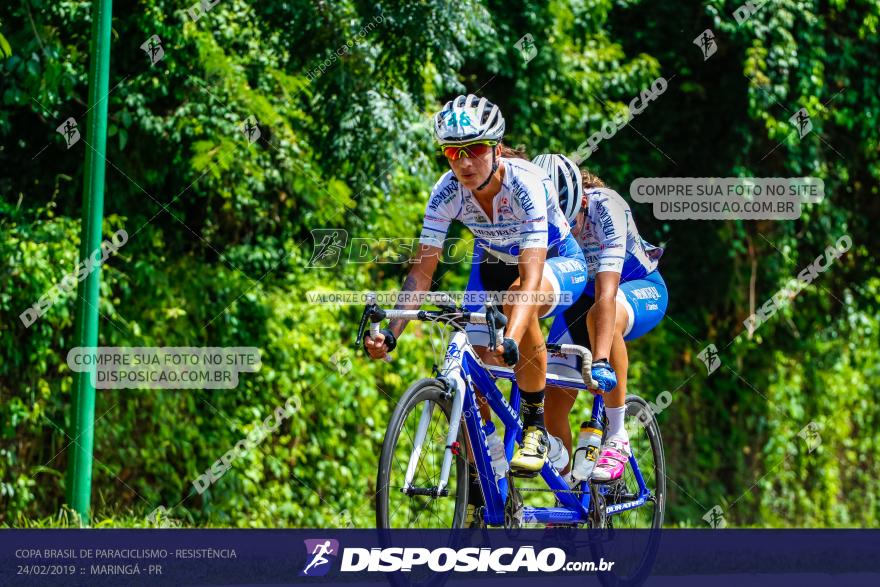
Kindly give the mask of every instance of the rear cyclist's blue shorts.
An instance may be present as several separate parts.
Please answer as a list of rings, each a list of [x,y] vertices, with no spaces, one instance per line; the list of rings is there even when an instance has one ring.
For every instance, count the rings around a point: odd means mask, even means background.
[[[668,304],[668,293],[666,285],[658,269],[642,278],[624,282],[619,285],[617,299],[626,309],[628,321],[624,333],[624,341],[637,339],[656,327],[665,315]],[[551,326],[548,343],[575,344],[590,348],[588,333],[586,326],[586,316],[595,299],[595,281],[591,280],[585,287],[584,294],[578,301],[556,318]],[[568,377],[580,378],[580,359],[571,355],[557,355],[548,355],[548,372]]]
[[[668,304],[668,293],[666,285],[659,271],[656,270],[642,278],[624,282],[618,288],[618,297],[626,309],[628,316],[628,323],[624,333],[624,341],[635,340],[653,329],[662,319],[665,315]],[[594,288],[596,283],[590,282],[585,290],[585,295],[595,296]]]
[[[544,265],[543,275],[553,286],[554,296],[551,308],[540,317],[541,319],[559,316],[581,298],[587,281],[587,268],[582,251],[570,234],[564,241],[549,249]],[[485,250],[482,241],[477,240],[475,244],[473,261],[466,292],[505,292],[519,277],[518,263],[506,263]],[[471,343],[476,346],[488,346],[488,332],[485,325],[468,325],[466,329]],[[485,302],[489,299],[474,294],[470,303],[465,304],[466,309],[473,312],[483,311]]]

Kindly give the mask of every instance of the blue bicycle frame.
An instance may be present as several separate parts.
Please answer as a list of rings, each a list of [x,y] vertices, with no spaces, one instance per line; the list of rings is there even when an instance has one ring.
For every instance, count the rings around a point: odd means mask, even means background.
[[[441,376],[464,392],[460,403],[454,402],[460,407],[485,499],[485,524],[490,525],[503,525],[505,521],[505,505],[508,494],[508,483],[506,477],[496,481],[490,458],[487,441],[476,401],[475,388],[478,389],[505,427],[504,444],[507,461],[511,459],[515,446],[522,439],[523,427],[518,416],[520,397],[513,370],[507,368],[482,365],[476,357],[465,333],[457,332],[449,344]],[[548,459],[540,472],[549,489],[559,491],[556,495],[562,507],[523,507],[523,523],[581,523],[587,521],[591,510],[591,496],[585,481],[581,483],[581,495],[569,492],[569,486]],[[633,453],[628,460],[639,489],[638,497],[632,501],[606,506],[606,514],[614,514],[643,505],[651,495]],[[585,392],[588,386],[582,381],[548,374],[546,384]],[[509,403],[495,384],[496,377],[510,380],[512,384]],[[601,420],[604,415],[604,403],[601,396],[596,395],[592,407],[592,417]],[[454,408],[449,438],[453,440],[457,437],[459,420]],[[451,461],[451,451],[447,448],[447,460]],[[600,486],[600,491],[605,492],[604,486]]]

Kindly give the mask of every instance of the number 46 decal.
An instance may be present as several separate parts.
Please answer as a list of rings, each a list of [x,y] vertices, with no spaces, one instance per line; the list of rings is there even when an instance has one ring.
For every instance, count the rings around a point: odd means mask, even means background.
[[[458,116],[458,121],[456,121],[456,112],[452,111],[454,112],[450,112],[450,116],[446,126],[455,126],[457,125],[463,127],[467,126],[471,126],[471,120],[467,114],[463,112]]]

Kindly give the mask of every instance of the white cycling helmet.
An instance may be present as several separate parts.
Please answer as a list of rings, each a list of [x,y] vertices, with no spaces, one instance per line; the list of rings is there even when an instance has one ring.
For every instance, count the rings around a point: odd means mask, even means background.
[[[434,116],[434,132],[436,139],[441,146],[460,145],[482,140],[500,142],[503,137],[505,129],[505,122],[498,106],[485,99],[469,93],[469,96],[461,95],[450,101]]]
[[[560,207],[570,226],[574,226],[576,216],[580,209],[582,198],[584,192],[580,170],[574,162],[564,155],[558,154],[543,154],[535,157],[532,162],[541,167],[545,170],[556,187],[559,198]]]

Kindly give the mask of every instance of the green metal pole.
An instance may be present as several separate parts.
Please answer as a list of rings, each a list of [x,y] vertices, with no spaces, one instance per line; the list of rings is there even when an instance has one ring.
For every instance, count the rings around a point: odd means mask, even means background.
[[[88,111],[86,132],[84,185],[80,250],[80,262],[100,247],[102,234],[105,164],[111,33],[112,0],[93,0],[92,15],[91,59],[89,74]],[[75,376],[70,420],[73,426],[71,450],[67,474],[67,499],[70,506],[78,512],[83,523],[89,524],[93,456],[95,392],[89,372],[77,372]],[[78,285],[76,305],[76,340],[79,347],[96,347],[98,343],[98,315],[100,268],[96,268]]]

